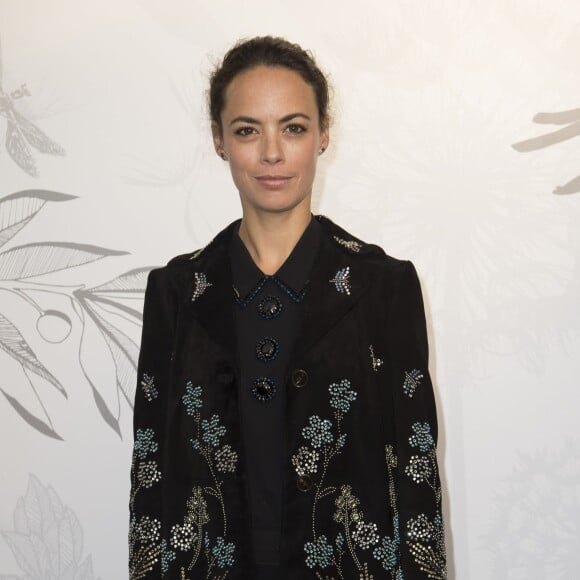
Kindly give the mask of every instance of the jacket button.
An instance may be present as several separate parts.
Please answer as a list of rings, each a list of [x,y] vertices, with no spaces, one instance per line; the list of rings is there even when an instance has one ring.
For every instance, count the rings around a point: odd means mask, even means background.
[[[299,490],[305,492],[310,490],[313,484],[312,479],[309,475],[300,475],[297,479],[297,486]]]
[[[293,386],[298,388],[303,387],[308,383],[308,375],[306,371],[302,369],[298,369],[293,371],[291,379]]]

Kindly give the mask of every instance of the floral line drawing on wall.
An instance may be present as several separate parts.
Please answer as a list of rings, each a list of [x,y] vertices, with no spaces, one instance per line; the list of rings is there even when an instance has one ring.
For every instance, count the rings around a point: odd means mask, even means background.
[[[24,576],[0,574],[0,580],[23,580],[35,578],[57,578],[61,580],[94,580],[93,566],[91,555],[86,556],[83,561],[83,530],[76,514],[64,504],[51,486],[42,484],[35,475],[30,474],[26,494],[18,499],[13,516],[14,530],[2,530],[0,533],[12,552],[16,561]]]
[[[41,130],[18,111],[14,102],[19,99],[32,96],[25,84],[21,84],[17,89],[7,92],[3,89],[2,74],[2,52],[0,43],[0,115],[6,119],[6,133],[5,146],[9,155],[19,167],[32,177],[39,177],[39,172],[29,147],[33,147],[40,153],[63,156],[66,154],[65,149],[52,140]]]
[[[552,113],[541,112],[536,114],[532,120],[537,123],[561,125],[566,125],[565,127],[549,133],[513,144],[512,147],[519,152],[527,152],[537,150],[543,148],[580,136],[580,108]],[[580,175],[574,178],[563,185],[557,186],[553,192],[555,194],[572,194],[580,192]]]
[[[124,252],[86,244],[65,242],[40,242],[11,247],[0,252],[0,293],[7,292],[37,311],[36,331],[45,342],[62,343],[70,336],[75,313],[80,327],[80,339],[76,349],[81,370],[91,389],[98,412],[104,421],[122,438],[120,429],[121,399],[125,399],[132,409],[134,398],[138,352],[138,345],[115,323],[118,316],[138,330],[142,322],[142,311],[123,304],[123,300],[142,300],[150,267],[132,269],[99,285],[87,288],[84,284],[64,286],[49,282],[38,282],[34,278],[59,271],[71,269],[106,258],[128,254]],[[19,364],[42,412],[34,412],[0,387],[5,398],[25,422],[44,435],[62,440],[30,374],[42,379],[68,398],[67,391],[60,381],[38,357],[20,330],[13,313],[0,311],[0,348]],[[46,190],[24,190],[0,198],[0,248],[13,239],[48,202],[65,202],[77,198],[72,195]],[[91,356],[86,347],[86,339],[90,332],[100,334],[107,348],[115,370],[114,400],[116,409],[112,409],[103,395],[108,385],[98,386],[88,363]],[[61,310],[41,308],[38,296],[56,296],[65,297],[72,307],[71,316]],[[96,356],[107,359],[100,351]]]

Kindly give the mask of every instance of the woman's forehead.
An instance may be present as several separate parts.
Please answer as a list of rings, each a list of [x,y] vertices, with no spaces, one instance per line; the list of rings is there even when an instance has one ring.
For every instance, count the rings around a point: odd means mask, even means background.
[[[278,113],[287,114],[289,109],[301,109],[292,112],[304,112],[308,111],[313,114],[317,107],[314,90],[297,72],[283,67],[273,67],[259,66],[239,74],[231,81],[226,90],[225,99],[224,115],[238,115],[243,108],[245,114],[260,112],[276,114]]]

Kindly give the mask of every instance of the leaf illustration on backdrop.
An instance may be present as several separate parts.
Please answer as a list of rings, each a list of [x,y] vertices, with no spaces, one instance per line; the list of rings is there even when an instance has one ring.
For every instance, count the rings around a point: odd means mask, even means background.
[[[0,388],[0,390],[7,400],[15,410],[23,419],[28,424],[38,431],[51,438],[62,440],[62,437],[48,424],[41,419],[30,412],[13,397]],[[3,578],[0,575],[0,580]]]
[[[25,190],[6,196],[0,200],[0,247],[17,234],[44,206],[46,202],[58,202],[76,199],[76,196],[61,193],[47,190]]]
[[[13,280],[29,278],[73,267],[91,262],[110,256],[115,256],[127,254],[127,252],[111,250],[96,246],[82,244],[61,242],[63,243],[34,243],[13,248],[0,253],[0,280]]]
[[[88,333],[86,317],[83,309],[77,300],[70,298],[73,308],[80,320],[82,327],[80,340],[78,346],[78,358],[81,369],[90,387],[98,410],[101,416],[108,425],[121,437],[119,422],[119,412],[113,413],[107,404],[103,396],[91,378],[90,374],[87,369],[84,357],[86,337]],[[119,402],[118,392],[116,388],[116,401]],[[89,316],[89,325],[93,321]]]
[[[0,575],[4,579],[24,580],[52,578],[62,580],[94,580],[91,555],[83,558],[83,530],[75,513],[68,507],[64,505],[52,487],[43,485],[36,476],[30,474],[26,495],[18,499],[14,513],[14,530],[0,532],[11,551],[24,576],[16,576]]]
[[[92,293],[98,288],[102,292],[142,292],[147,270],[143,269],[137,269],[128,272],[104,284],[90,290],[79,290],[74,293],[80,307],[87,313],[102,335],[109,349],[115,368],[118,409],[115,414],[105,403],[105,399],[90,379],[83,357],[83,349],[79,349],[79,360],[85,375],[91,384],[98,409],[105,420],[120,436],[119,422],[120,416],[120,393],[124,396],[127,402],[132,406],[134,400],[137,377],[137,365],[139,353],[139,347],[131,338],[100,314],[96,307],[97,303],[103,303],[115,307],[120,311],[133,317],[136,321],[140,313],[112,300],[101,298]],[[87,323],[84,314],[78,316],[83,322],[83,327],[81,340],[83,343],[87,330]]]
[[[143,292],[146,286],[147,279],[149,272],[153,267],[138,268],[129,271],[109,281],[90,289],[92,293],[122,293],[126,292],[130,293]]]
[[[566,125],[564,127],[543,135],[518,142],[511,146],[518,152],[526,152],[533,151],[553,145],[580,136],[580,108],[568,110],[553,113],[537,113],[532,120],[537,123],[560,125]],[[553,193],[558,194],[571,194],[580,192],[580,174],[562,186],[557,186]]]
[[[142,317],[141,312],[122,303],[121,298],[141,298],[146,284],[146,275],[150,268],[140,268],[128,271],[109,281],[87,290],[80,286],[64,286],[43,282],[28,282],[29,279],[91,263],[106,257],[124,255],[128,253],[92,245],[63,242],[44,242],[17,246],[0,252],[0,279],[4,290],[23,300],[38,312],[36,330],[44,341],[63,343],[71,334],[71,328],[56,341],[49,331],[55,320],[66,321],[71,326],[70,316],[58,308],[41,307],[30,294],[35,292],[43,296],[64,296],[68,298],[82,325],[81,339],[78,346],[80,365],[93,394],[97,409],[107,424],[121,436],[119,424],[121,393],[131,407],[135,389],[138,349],[134,341],[102,315],[97,307],[111,308],[138,327]],[[39,417],[22,403],[14,392],[10,394],[2,389],[5,399],[21,418],[40,433],[50,437],[61,439],[54,427],[49,413],[26,372],[30,371],[48,381],[66,396],[66,392],[60,382],[41,362],[18,328],[16,321],[10,320],[0,311],[0,348],[21,365],[45,416]],[[7,244],[50,201],[68,201],[77,197],[47,190],[23,190],[0,198],[0,246]],[[81,355],[87,331],[87,324],[103,337],[110,352],[115,369],[116,379],[112,387],[118,408],[113,412],[103,395],[106,387],[96,385],[87,372],[86,360]],[[100,356],[99,352],[91,352],[90,356]]]
[[[67,398],[66,392],[62,385],[38,359],[15,325],[0,313],[0,347],[23,366],[52,384]]]
[[[116,371],[117,383],[128,402],[131,404],[134,398],[137,378],[137,362],[139,351],[137,344],[121,331],[113,325],[108,322],[104,317],[99,316],[95,310],[91,308],[91,314],[100,328],[103,335],[106,340],[115,363]]]

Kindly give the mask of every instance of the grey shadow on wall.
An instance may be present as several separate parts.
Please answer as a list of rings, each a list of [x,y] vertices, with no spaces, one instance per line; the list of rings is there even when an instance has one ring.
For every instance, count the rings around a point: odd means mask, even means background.
[[[125,303],[134,300],[142,300],[150,267],[133,269],[101,284],[88,288],[83,284],[65,286],[49,281],[36,281],[37,277],[60,271],[73,269],[99,260],[127,254],[127,252],[78,243],[48,241],[14,246],[0,251],[0,296],[4,291],[23,306],[6,312],[0,306],[0,349],[20,365],[22,383],[32,389],[37,404],[33,410],[18,398],[19,384],[11,395],[0,386],[0,391],[12,408],[26,423],[45,436],[63,440],[31,374],[53,387],[64,397],[68,398],[67,391],[61,382],[39,358],[21,329],[25,327],[23,318],[31,313],[27,306],[35,311],[37,336],[32,337],[51,343],[62,343],[68,339],[75,323],[80,327],[78,343],[74,345],[81,369],[91,390],[96,409],[105,423],[121,437],[120,422],[122,400],[133,406],[137,375],[138,345],[123,329],[123,320],[139,332],[142,322],[142,311]],[[0,248],[10,242],[42,209],[47,203],[63,203],[74,200],[76,196],[45,190],[24,190],[0,198]],[[92,359],[107,360],[107,352],[99,352],[86,344],[91,336],[101,337],[100,344],[107,349],[115,371],[115,385],[99,385],[88,362]],[[43,308],[42,304],[54,300],[55,296],[70,307],[61,309]],[[107,404],[103,393],[112,389],[114,404]]]
[[[567,140],[580,136],[580,108],[569,110],[553,113],[537,113],[532,120],[537,123],[560,125],[566,125],[565,127],[549,133],[530,139],[518,142],[512,145],[515,150],[521,152],[528,152],[548,147]],[[556,187],[553,192],[555,194],[572,194],[580,192],[580,174],[567,183]]]
[[[77,516],[68,506],[64,505],[58,495],[51,486],[42,484],[36,476],[30,474],[26,494],[18,499],[14,512],[14,530],[1,530],[0,534],[12,552],[16,562],[24,575],[20,576],[0,574],[0,580],[55,579],[95,580],[91,555],[83,557],[83,531]]]
[[[21,84],[20,87],[8,92],[4,90],[2,80],[2,51],[0,42],[0,115],[6,119],[6,133],[5,146],[9,155],[19,167],[32,177],[38,177],[39,173],[30,148],[34,147],[38,152],[47,154],[65,156],[65,150],[51,139],[35,125],[18,112],[15,101],[31,95],[25,84]]]

